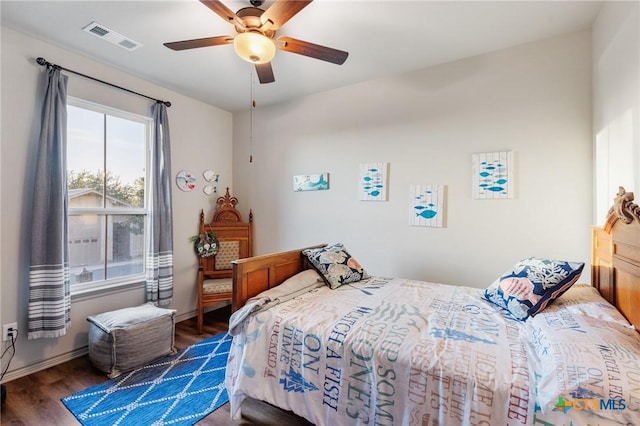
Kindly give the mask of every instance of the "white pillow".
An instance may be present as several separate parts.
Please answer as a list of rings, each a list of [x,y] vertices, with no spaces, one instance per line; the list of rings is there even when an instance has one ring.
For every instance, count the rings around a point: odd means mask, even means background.
[[[577,315],[583,315],[601,322],[613,322],[629,328],[634,328],[622,314],[612,305],[601,296],[597,289],[588,284],[574,284],[570,289],[557,299],[553,305],[548,306],[546,310],[552,313],[565,309]]]

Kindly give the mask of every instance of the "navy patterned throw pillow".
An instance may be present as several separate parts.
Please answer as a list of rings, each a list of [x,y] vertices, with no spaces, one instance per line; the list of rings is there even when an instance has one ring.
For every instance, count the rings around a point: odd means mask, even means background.
[[[585,264],[581,262],[572,262],[531,257],[520,261],[511,269],[504,274],[487,288],[484,293],[484,297],[489,301],[506,310],[515,318],[523,321],[543,310],[550,303],[571,287],[578,279]]]
[[[331,289],[335,289],[344,284],[356,282],[370,277],[367,273],[353,257],[349,254],[341,243],[337,243],[333,245],[321,248],[303,250],[302,253],[306,257],[322,276]]]

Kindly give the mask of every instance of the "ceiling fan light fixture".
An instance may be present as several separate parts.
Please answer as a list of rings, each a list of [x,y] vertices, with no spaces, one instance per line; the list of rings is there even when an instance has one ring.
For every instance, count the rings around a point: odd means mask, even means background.
[[[252,31],[247,31],[236,35],[234,39],[234,48],[237,54],[244,60],[254,64],[262,64],[270,62],[275,55],[276,48],[274,42],[269,38],[258,32]]]

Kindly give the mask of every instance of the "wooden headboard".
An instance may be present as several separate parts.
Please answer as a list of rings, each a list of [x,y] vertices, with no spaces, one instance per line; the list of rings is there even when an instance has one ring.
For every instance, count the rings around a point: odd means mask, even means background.
[[[248,299],[270,288],[277,286],[288,278],[304,270],[312,268],[306,257],[301,254],[303,249],[289,251],[252,257],[247,259],[239,259],[232,262],[233,266],[233,285],[232,310],[235,311],[244,305]],[[315,248],[324,247],[325,244],[308,247],[306,248]]]
[[[626,192],[624,188],[620,187],[613,206],[609,211],[603,227],[593,227],[592,232],[592,285],[630,321],[640,331],[640,207],[633,202],[634,196],[632,192]]]

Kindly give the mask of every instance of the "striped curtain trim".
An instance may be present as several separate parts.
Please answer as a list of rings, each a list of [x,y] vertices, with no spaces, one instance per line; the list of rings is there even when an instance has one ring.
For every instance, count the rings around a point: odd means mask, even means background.
[[[173,290],[173,256],[172,252],[168,252],[155,256],[151,254],[146,258],[146,300],[154,302],[159,306],[167,306],[172,302]]]
[[[35,285],[37,285],[41,282],[47,283],[48,282],[59,282],[61,279],[69,282],[70,270],[68,265],[63,266],[59,265],[46,265],[44,266],[30,266],[30,282]]]
[[[71,299],[70,295],[69,264],[63,265],[42,265],[30,267],[30,287],[28,313],[28,339],[49,338],[64,336],[70,327],[70,309]]]

